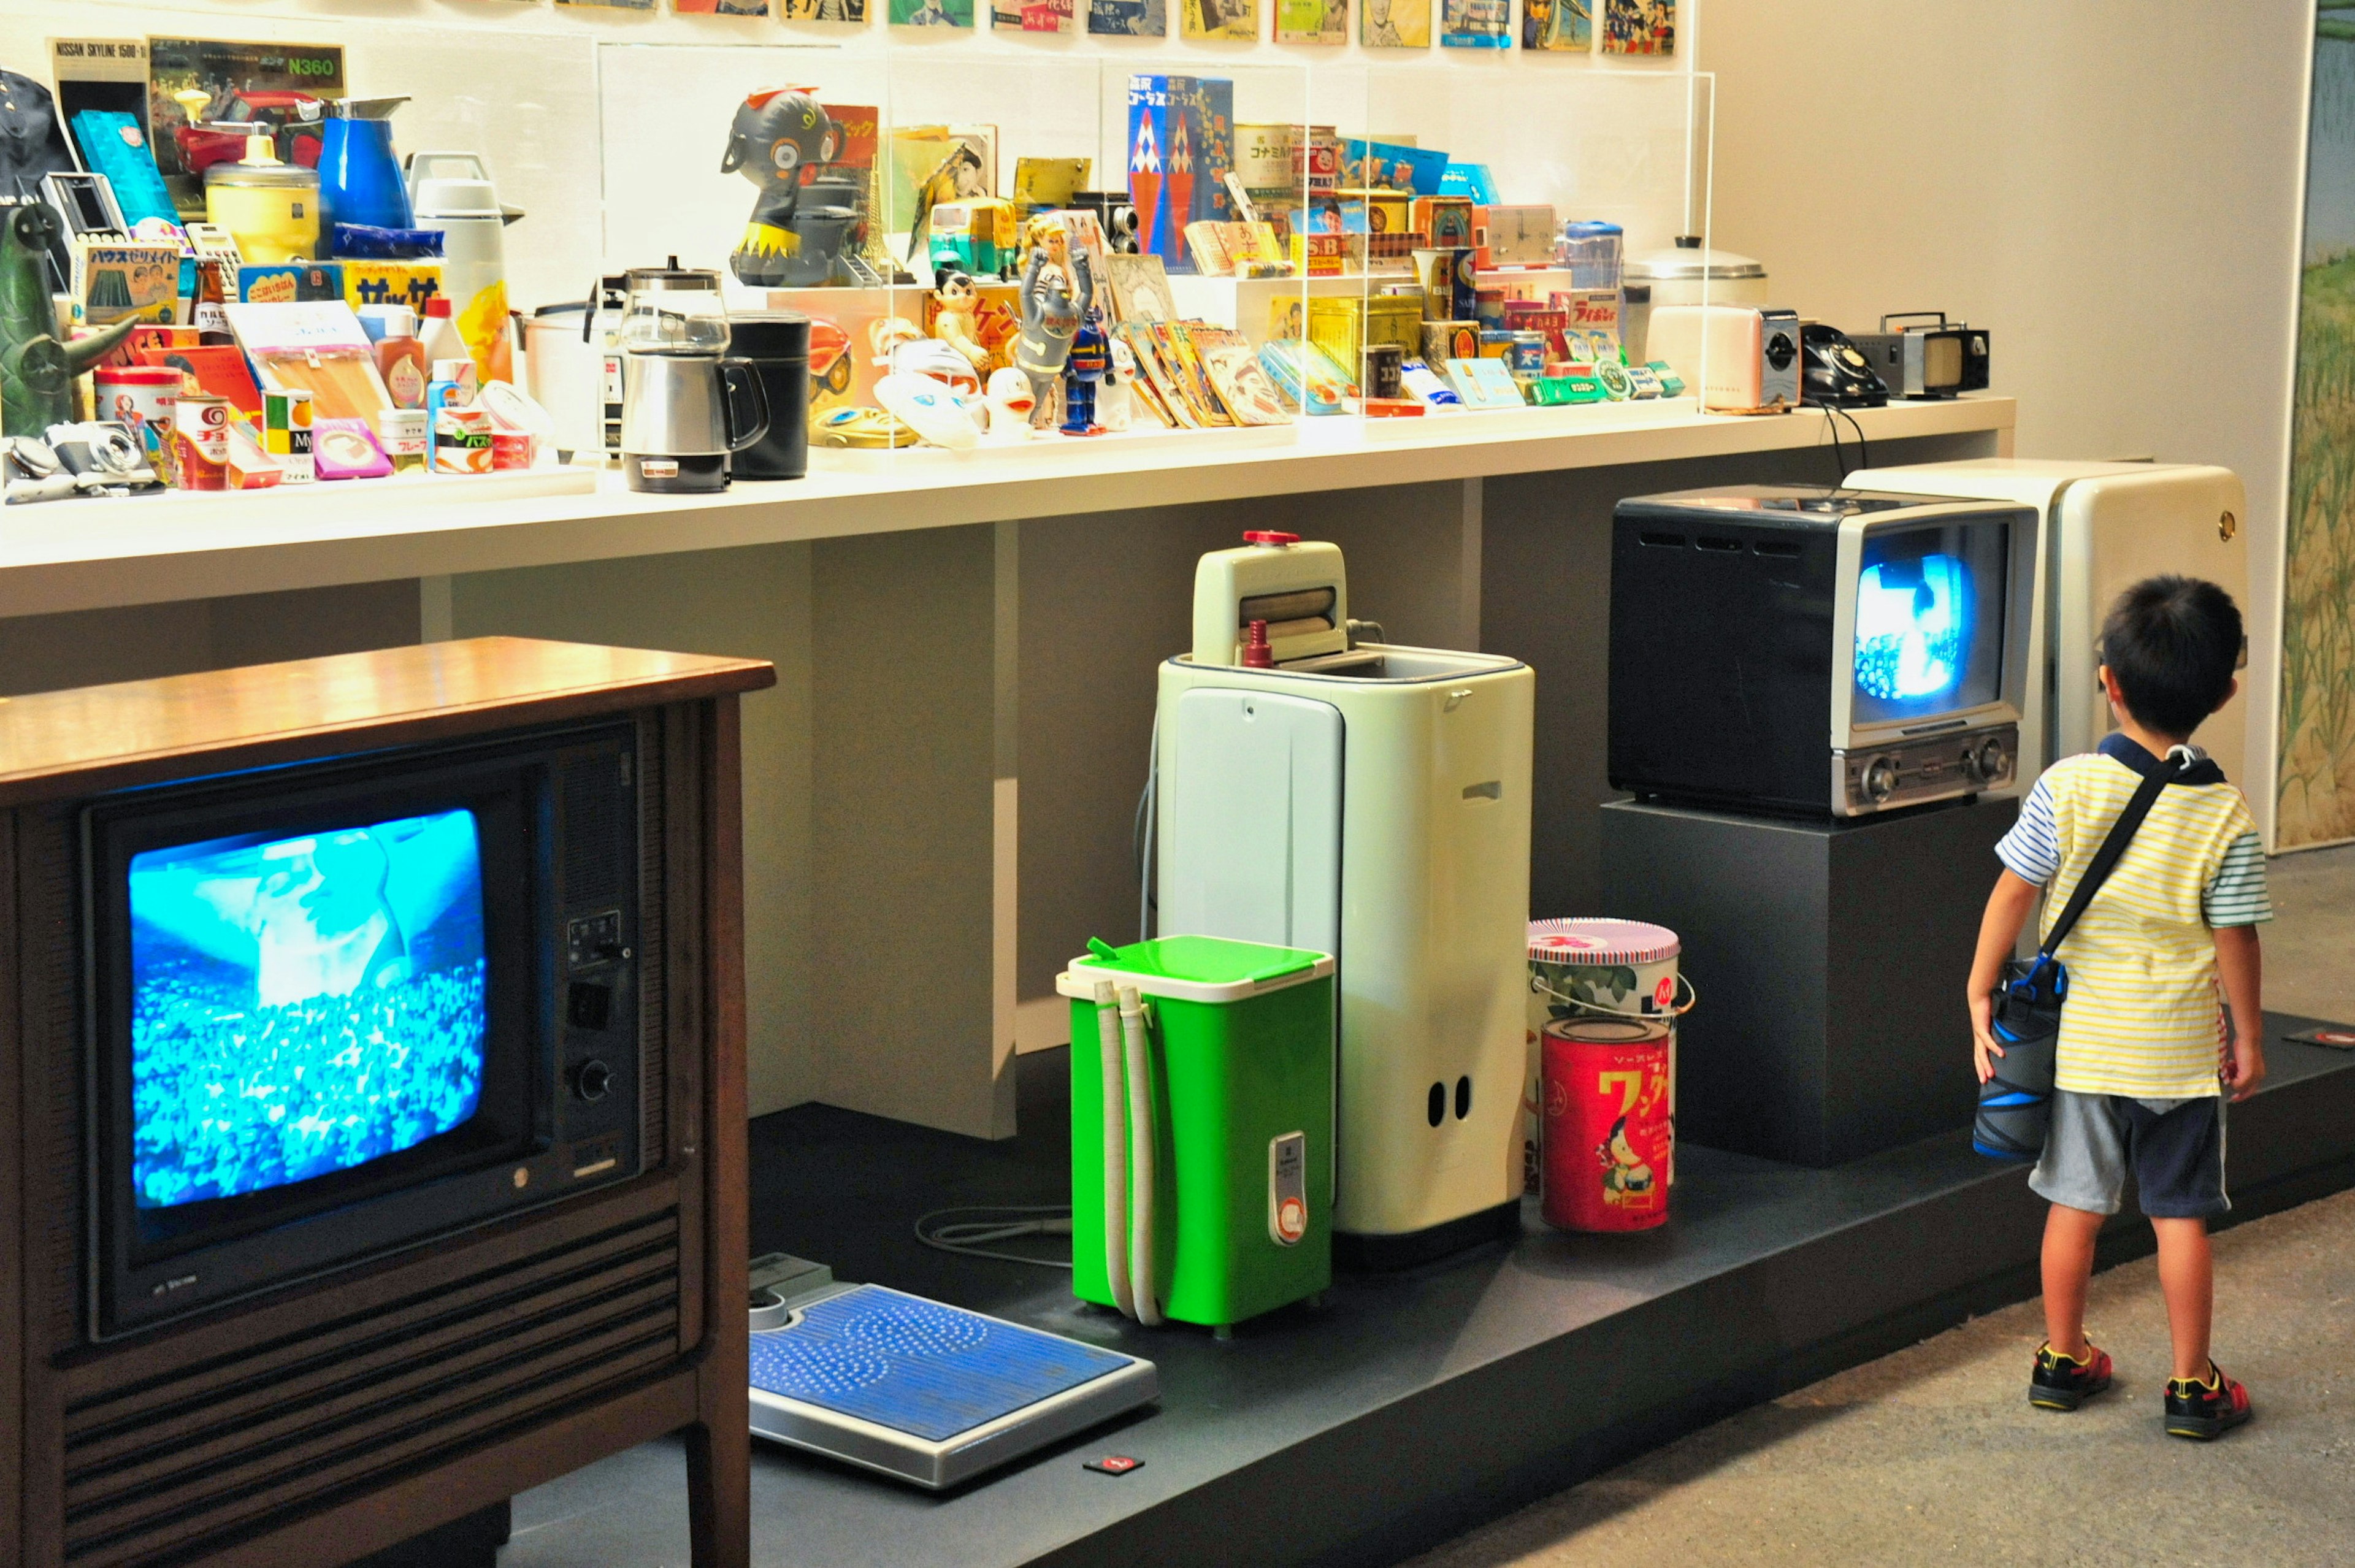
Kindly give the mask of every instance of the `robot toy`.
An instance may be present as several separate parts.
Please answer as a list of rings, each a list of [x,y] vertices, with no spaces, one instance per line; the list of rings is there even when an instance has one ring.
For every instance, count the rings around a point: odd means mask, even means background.
[[[1105,380],[1110,365],[1108,338],[1100,324],[1100,314],[1092,307],[1071,340],[1062,379],[1065,402],[1064,419],[1060,428],[1067,434],[1082,436],[1102,433],[1105,428],[1095,421],[1098,385]]]
[[[1085,251],[1071,256],[1070,269],[1051,259],[1043,242],[1032,250],[1020,287],[1021,329],[1014,344],[1013,363],[1030,381],[1038,402],[1031,418],[1034,426],[1042,428],[1052,422],[1054,403],[1073,344],[1095,302],[1095,288]]]
[[[741,243],[730,261],[737,280],[754,288],[826,280],[833,259],[802,256],[803,237],[796,225],[804,167],[830,162],[837,149],[838,133],[829,114],[808,92],[794,88],[753,91],[736,111],[720,172],[740,172],[760,190]],[[825,269],[815,280],[805,276],[814,265]]]

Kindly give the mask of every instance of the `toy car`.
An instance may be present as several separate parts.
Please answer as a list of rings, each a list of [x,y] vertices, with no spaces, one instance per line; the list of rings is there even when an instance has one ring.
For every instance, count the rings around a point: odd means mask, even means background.
[[[847,394],[852,385],[855,366],[849,353],[850,337],[842,328],[822,317],[811,316],[809,362],[813,397]]]
[[[848,407],[821,416],[814,432],[821,445],[838,448],[898,448],[916,444],[921,439],[915,431],[879,407]]]
[[[245,147],[244,131],[219,128],[263,123],[273,127],[278,156],[300,166],[316,168],[321,154],[323,133],[319,126],[325,109],[324,100],[298,91],[255,91],[235,93],[203,123],[179,125],[173,133],[184,171],[199,177],[213,164],[241,161]]]

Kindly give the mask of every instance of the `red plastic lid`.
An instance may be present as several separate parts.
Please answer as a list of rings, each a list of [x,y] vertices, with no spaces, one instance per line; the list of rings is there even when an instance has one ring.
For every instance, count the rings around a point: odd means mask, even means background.
[[[94,381],[101,384],[121,385],[167,386],[179,385],[183,379],[183,372],[175,367],[123,366],[103,366],[93,371]]]
[[[448,317],[453,315],[452,301],[443,295],[427,298],[422,306],[422,315],[428,318]]]
[[[1276,530],[1246,530],[1241,537],[1246,544],[1281,547],[1300,543],[1300,535]]]

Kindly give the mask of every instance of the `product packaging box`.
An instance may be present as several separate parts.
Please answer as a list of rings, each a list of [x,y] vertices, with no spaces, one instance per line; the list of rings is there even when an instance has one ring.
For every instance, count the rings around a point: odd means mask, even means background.
[[[71,251],[71,315],[78,325],[98,326],[130,319],[168,324],[178,320],[181,261],[177,243],[107,240],[85,236],[77,239]]]
[[[339,263],[344,272],[342,296],[356,310],[366,304],[403,304],[421,314],[427,301],[442,295],[442,263],[437,261],[346,261]]]
[[[1422,347],[1421,302],[1412,296],[1312,297],[1307,303],[1307,338],[1359,378],[1361,386],[1369,380],[1363,362],[1364,350],[1370,345],[1396,345],[1407,357],[1420,353]]]
[[[239,300],[246,304],[283,304],[346,301],[344,263],[297,261],[288,263],[243,265],[238,269]]]
[[[1614,289],[1556,292],[1550,295],[1549,304],[1566,315],[1565,335],[1581,335],[1594,347],[1596,362],[1617,362],[1621,357],[1620,328],[1620,293]]]

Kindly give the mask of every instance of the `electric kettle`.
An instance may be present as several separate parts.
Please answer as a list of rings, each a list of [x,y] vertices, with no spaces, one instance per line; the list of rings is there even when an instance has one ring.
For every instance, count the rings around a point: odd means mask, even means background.
[[[698,304],[681,307],[682,295],[654,294],[634,303],[618,335],[624,361],[622,446],[626,483],[632,490],[656,493],[705,493],[724,490],[729,484],[729,455],[760,442],[768,432],[770,412],[762,382],[751,361],[725,357],[730,332],[724,312]]]

